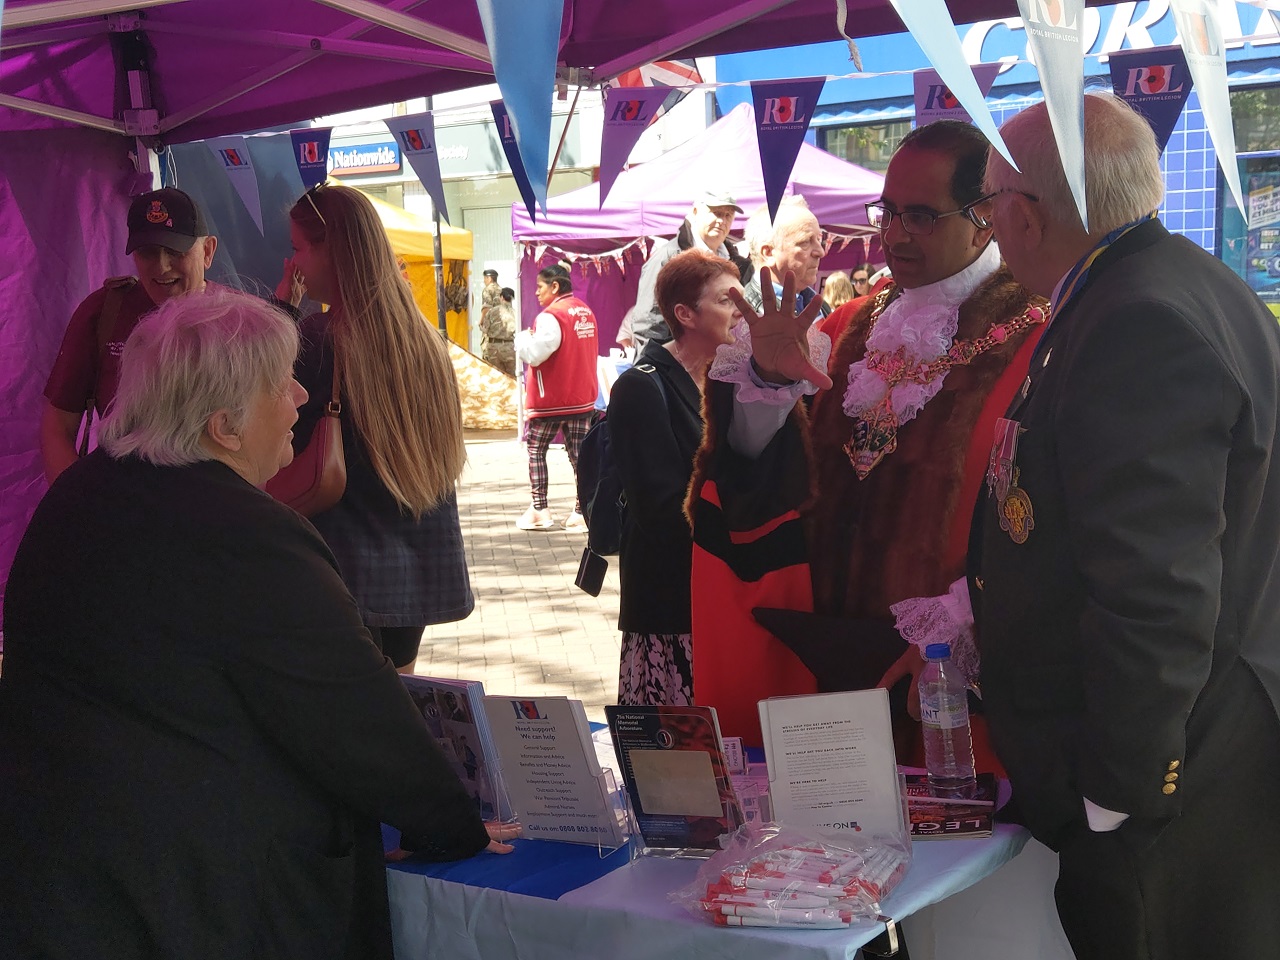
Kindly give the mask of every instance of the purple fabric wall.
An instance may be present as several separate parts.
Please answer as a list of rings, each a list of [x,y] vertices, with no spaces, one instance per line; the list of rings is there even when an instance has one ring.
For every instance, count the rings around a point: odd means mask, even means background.
[[[600,355],[605,356],[615,344],[615,338],[624,315],[635,303],[644,258],[636,246],[626,250],[623,270],[609,257],[602,273],[590,260],[579,260],[571,266],[570,277],[574,287],[574,294],[591,307],[597,318]],[[540,309],[535,292],[537,271],[559,262],[558,254],[546,252],[536,263],[531,249],[526,247],[520,266],[521,327],[531,327]]]
[[[101,132],[85,130],[6,132],[0,155],[0,240],[0,300],[6,307],[0,314],[0,586],[6,581],[14,552],[35,507],[46,488],[38,445],[38,427],[44,402],[42,391],[73,308],[108,276],[133,273],[132,261],[124,255],[126,211],[136,178],[127,154],[135,141]]]

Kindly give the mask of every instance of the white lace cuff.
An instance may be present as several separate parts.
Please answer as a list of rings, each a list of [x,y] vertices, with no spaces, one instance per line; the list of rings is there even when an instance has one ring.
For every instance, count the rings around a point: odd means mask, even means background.
[[[967,580],[961,578],[952,584],[947,594],[938,597],[912,598],[891,605],[890,610],[896,619],[895,626],[904,639],[918,647],[922,655],[927,644],[946,643],[951,646],[951,660],[965,678],[968,685],[977,692],[980,672],[980,660],[974,640],[974,620],[970,602]]]
[[[741,403],[762,403],[791,408],[800,397],[817,393],[820,388],[807,379],[784,385],[767,383],[758,376],[752,363],[752,347],[749,326],[745,320],[740,320],[733,329],[734,343],[719,346],[708,374],[711,379],[735,384],[735,399]],[[811,363],[820,369],[825,369],[831,352],[831,339],[812,325],[807,334]]]

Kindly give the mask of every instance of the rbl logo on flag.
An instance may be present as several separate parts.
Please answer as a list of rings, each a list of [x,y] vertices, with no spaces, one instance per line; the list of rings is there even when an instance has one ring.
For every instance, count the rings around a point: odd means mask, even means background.
[[[299,158],[301,163],[308,163],[312,164],[320,162],[319,141],[304,141],[299,144]]]
[[[401,134],[402,141],[406,149],[414,151],[420,151],[426,148],[425,139],[422,134],[422,130],[412,129],[406,129]]]
[[[502,118],[502,129],[501,134],[504,139],[510,140],[514,138],[514,134],[510,117],[509,115],[504,114]]]
[[[799,117],[802,111],[801,98],[792,96],[785,96],[773,98],[766,98],[764,102],[764,124],[787,124],[795,122]]]
[[[1066,4],[1060,0],[1028,0],[1027,7],[1029,20],[1036,23],[1042,23],[1054,27],[1066,29],[1077,29],[1077,22],[1064,22],[1066,14]]]
[[[928,86],[928,91],[924,106],[928,110],[956,110],[960,105],[958,99],[947,86],[940,84],[933,84]]]
[[[638,100],[625,100],[616,102],[611,120],[627,122],[646,121],[650,118],[645,112],[646,101]]]
[[[241,167],[247,165],[247,158],[242,155],[238,149],[231,148],[218,150],[224,161],[224,165],[228,167]]]
[[[1126,96],[1168,94],[1175,94],[1182,91],[1183,85],[1180,81],[1174,87],[1176,64],[1162,64],[1129,69],[1126,90]]]

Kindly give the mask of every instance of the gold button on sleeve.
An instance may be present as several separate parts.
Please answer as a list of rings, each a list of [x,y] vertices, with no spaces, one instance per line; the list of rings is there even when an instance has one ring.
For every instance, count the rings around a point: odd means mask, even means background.
[[[1175,772],[1170,772],[1165,775],[1164,779],[1166,783],[1171,783],[1177,780],[1179,775]]]
[[[1162,787],[1162,791],[1166,796],[1173,794],[1177,788],[1175,784],[1171,783],[1167,783]]]
[[[1168,771],[1174,771],[1178,769],[1180,765],[1180,761],[1176,760],[1173,760],[1168,763]]]

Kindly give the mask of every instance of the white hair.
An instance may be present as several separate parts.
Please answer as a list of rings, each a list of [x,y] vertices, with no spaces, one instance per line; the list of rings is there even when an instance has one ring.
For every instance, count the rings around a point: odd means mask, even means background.
[[[1164,188],[1159,162],[1159,151],[1151,126],[1123,100],[1109,93],[1091,92],[1084,97],[1084,131],[1086,198],[1091,237],[1099,237],[1157,210],[1163,200]],[[999,129],[1021,171],[1020,175],[993,149],[989,154],[985,183],[986,192],[1011,189],[1037,196],[1051,221],[1079,225],[1079,215],[1064,172],[1045,104],[1041,102],[1018,113]]]
[[[764,245],[775,246],[781,228],[785,227],[799,211],[810,212],[809,206],[802,194],[784,196],[780,201],[777,218],[771,220],[767,204],[760,206],[749,216],[744,231],[744,238],[748,245],[750,258],[757,269],[763,262],[761,250]]]
[[[263,390],[274,390],[289,377],[298,352],[299,339],[295,324],[287,315],[253,296],[213,287],[167,301],[137,324],[124,346],[117,392],[101,428],[100,443],[116,459],[131,454],[156,465],[179,466],[213,458],[200,444],[210,417],[219,410],[227,410],[232,429],[242,430],[255,397]]]

